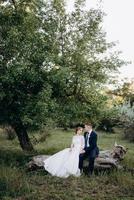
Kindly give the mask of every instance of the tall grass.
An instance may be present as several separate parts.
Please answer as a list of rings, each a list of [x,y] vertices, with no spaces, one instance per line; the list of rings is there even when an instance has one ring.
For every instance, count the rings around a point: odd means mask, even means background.
[[[109,200],[132,200],[134,196],[134,178],[132,174],[128,172],[118,172],[116,171],[109,174],[103,174],[95,175],[91,178],[84,175],[78,178],[71,177],[64,179],[53,177],[48,174],[43,170],[28,172],[26,167],[26,163],[30,160],[33,155],[23,153],[20,148],[17,140],[12,141],[8,141],[6,137],[2,131],[0,131],[0,199],[5,200]],[[51,132],[51,136],[47,138],[47,140],[41,142],[35,146],[35,147],[39,154],[52,154],[64,148],[69,147],[73,133],[72,129],[68,131],[63,131],[59,129],[56,129]],[[122,164],[132,168],[134,167],[134,156],[133,158],[134,145],[122,139],[122,137],[119,133],[117,134],[105,134],[98,132],[98,142],[100,149],[111,149],[113,146],[115,141],[129,148],[125,159]],[[38,132],[36,135],[37,139],[39,137]]]

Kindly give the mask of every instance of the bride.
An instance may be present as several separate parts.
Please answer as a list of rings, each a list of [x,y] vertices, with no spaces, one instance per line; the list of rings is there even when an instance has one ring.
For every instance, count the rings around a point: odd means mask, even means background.
[[[54,176],[66,178],[71,175],[78,176],[80,176],[79,161],[79,155],[80,153],[84,153],[84,136],[82,135],[83,129],[82,127],[78,127],[75,131],[75,134],[72,139],[72,143],[70,148],[67,148],[51,156],[44,161],[44,166],[45,170],[49,172],[50,174]]]

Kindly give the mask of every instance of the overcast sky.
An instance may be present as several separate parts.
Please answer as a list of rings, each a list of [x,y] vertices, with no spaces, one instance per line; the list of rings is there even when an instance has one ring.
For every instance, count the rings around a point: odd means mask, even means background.
[[[101,7],[103,11],[107,14],[104,18],[104,24],[103,22],[104,29],[107,33],[107,40],[110,41],[119,41],[119,43],[116,48],[118,49],[116,50],[120,50],[123,52],[122,55],[123,58],[128,61],[131,61],[132,63],[128,65],[123,67],[120,69],[121,73],[119,77],[122,78],[126,78],[124,77],[130,78],[128,79],[134,78],[134,29],[133,25],[134,15],[134,0],[91,0],[87,0],[87,8],[96,7],[101,6],[98,3],[100,1],[102,2]],[[72,10],[73,8],[73,0],[67,0],[68,4],[68,10]]]

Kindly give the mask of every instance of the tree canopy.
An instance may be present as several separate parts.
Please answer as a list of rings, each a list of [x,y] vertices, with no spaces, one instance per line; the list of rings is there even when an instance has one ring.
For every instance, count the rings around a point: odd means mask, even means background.
[[[119,52],[112,52],[112,47],[116,44],[112,43],[107,43],[106,38],[106,34],[102,28],[103,17],[104,13],[101,10],[93,9],[86,11],[84,7],[85,0],[75,0],[75,9],[70,13],[66,12],[65,0],[52,0],[48,1],[36,0],[23,0],[5,1],[0,3],[0,78],[0,110],[1,114],[0,119],[1,123],[6,123],[11,125],[16,131],[21,147],[25,150],[31,150],[32,147],[26,130],[40,128],[44,125],[51,119],[61,126],[67,126],[72,122],[81,122],[86,119],[90,119],[94,122],[99,122],[100,113],[104,106],[107,98],[101,92],[103,83],[106,83],[112,73],[125,63],[119,57]]]

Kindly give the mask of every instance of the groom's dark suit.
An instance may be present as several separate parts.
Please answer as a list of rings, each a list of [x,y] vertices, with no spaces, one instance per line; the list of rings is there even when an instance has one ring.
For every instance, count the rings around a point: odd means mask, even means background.
[[[85,153],[80,154],[79,159],[79,167],[81,171],[83,168],[83,163],[84,159],[88,157],[89,160],[88,171],[89,174],[92,174],[94,169],[94,162],[96,157],[99,153],[99,150],[97,146],[97,134],[93,131],[91,132],[89,138],[88,135],[90,133],[86,132],[84,133],[85,143],[85,148],[84,146]]]

